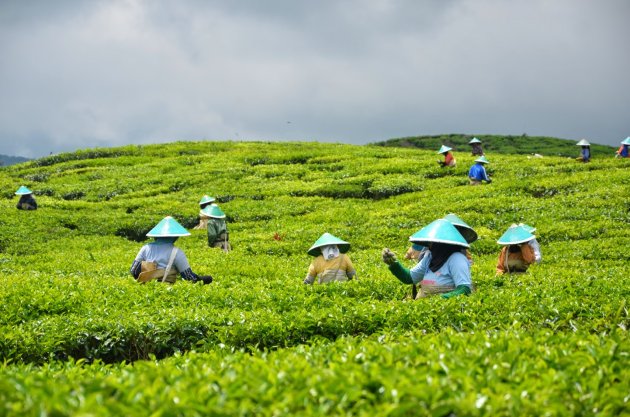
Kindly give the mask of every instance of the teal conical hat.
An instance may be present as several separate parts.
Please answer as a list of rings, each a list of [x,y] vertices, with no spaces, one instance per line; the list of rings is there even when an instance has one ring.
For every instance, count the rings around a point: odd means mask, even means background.
[[[476,162],[485,163],[489,163],[489,161],[485,156],[481,156],[474,161]]]
[[[628,137],[620,143],[623,145],[630,145],[630,136]]]
[[[152,229],[148,232],[146,236],[151,237],[173,237],[188,236],[191,234],[186,229],[173,218],[171,216],[167,216],[162,220]]]
[[[468,243],[472,243],[478,239],[477,233],[466,223],[460,218],[456,214],[451,213],[446,215],[443,219],[448,221],[456,227],[456,228],[465,239]]]
[[[32,194],[32,191],[25,186],[20,186],[18,190],[14,193],[17,195],[21,195]]]
[[[576,143],[576,146],[590,146],[590,143],[585,139],[581,139],[580,141]]]
[[[350,243],[344,241],[329,233],[323,233],[320,237],[311,247],[307,252],[310,256],[320,256],[321,252],[320,248],[324,246],[331,245],[337,245],[339,249],[340,253],[346,253],[350,248]]]
[[[199,206],[200,205],[211,203],[215,201],[215,198],[213,197],[207,196],[209,195],[204,195],[199,202]]]
[[[452,148],[444,145],[443,144],[437,153],[440,154],[445,153],[452,150]]]
[[[521,226],[515,225],[511,225],[508,229],[499,239],[497,243],[501,245],[514,245],[524,243],[534,239],[536,237]]]
[[[475,137],[473,138],[468,142],[469,144],[482,143],[478,138]]]
[[[523,223],[519,223],[518,226],[522,227],[523,229],[532,234],[533,234],[536,232],[536,228],[534,227]]]
[[[426,246],[430,243],[445,243],[469,248],[469,245],[466,240],[453,224],[446,220],[442,219],[438,219],[431,223],[412,235],[409,239],[411,242]]]
[[[225,213],[215,204],[212,204],[208,206],[201,210],[201,214],[202,213],[207,216],[213,218],[217,218],[221,219],[226,217]]]

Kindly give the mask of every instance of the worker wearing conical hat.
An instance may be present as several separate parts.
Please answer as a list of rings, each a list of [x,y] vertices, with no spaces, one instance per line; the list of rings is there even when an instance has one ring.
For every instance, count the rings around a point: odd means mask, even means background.
[[[623,141],[622,140],[621,145],[620,147],[616,152],[615,158],[629,158],[630,156],[630,137],[628,137]]]
[[[207,195],[204,195],[199,202],[200,210],[199,214],[200,220],[198,225],[193,228],[195,230],[203,230],[207,229],[209,217],[204,213],[203,209],[215,202],[215,198]]]
[[[417,265],[410,269],[405,268],[396,258],[395,254],[388,248],[383,249],[382,259],[389,267],[390,272],[398,279],[405,284],[420,284],[421,288],[417,298],[424,297],[435,294],[440,294],[444,299],[463,294],[467,295],[471,293],[473,286],[470,273],[470,263],[461,250],[470,246],[465,239],[449,221],[439,218],[414,234],[409,238],[410,242],[429,247],[428,252]]]
[[[14,194],[21,196],[16,206],[17,209],[22,210],[35,210],[38,208],[37,203],[32,194],[32,191],[25,186],[20,186],[18,190]]]
[[[152,236],[155,240],[141,248],[131,266],[130,273],[141,283],[153,280],[174,284],[178,274],[185,280],[196,282],[200,281],[207,284],[212,282],[212,276],[199,276],[193,272],[183,251],[173,245],[180,236],[187,236],[191,234],[171,216],[167,216],[162,220],[151,230],[147,234],[148,238]]]
[[[231,246],[229,242],[229,235],[227,229],[227,225],[225,220],[226,216],[224,212],[219,207],[219,206],[213,203],[206,207],[201,211],[208,219],[207,228],[208,242],[208,246],[216,248],[220,248],[225,252],[231,251]]]
[[[589,162],[591,158],[590,143],[585,139],[581,139],[580,141],[576,143],[576,146],[581,146],[581,155],[575,159],[578,161],[585,162]]]
[[[345,281],[350,280],[356,277],[356,271],[349,257],[346,253],[350,248],[350,244],[329,233],[324,233],[310,248],[307,253],[315,258],[310,265],[304,283],[311,284],[317,279],[319,284],[322,284],[335,281]]]
[[[508,229],[499,239],[497,243],[503,246],[498,259],[496,270],[497,275],[501,275],[505,273],[520,272],[525,272],[531,264],[541,261],[540,249],[537,241],[534,245],[535,237],[529,230],[536,230],[530,226],[513,224]]]
[[[440,148],[437,153],[439,154],[443,154],[445,158],[444,161],[437,161],[440,166],[445,167],[443,166],[453,167],[456,165],[456,161],[451,151],[452,149],[453,148],[443,145]]]
[[[487,181],[485,182],[489,183],[493,180],[487,175],[484,165],[490,163],[485,156],[481,156],[475,160],[475,164],[471,167],[468,174],[470,182],[470,185],[478,185],[482,184],[482,181]]]
[[[467,143],[472,146],[471,147],[471,151],[473,156],[480,156],[484,155],[482,148],[481,142],[478,138],[474,137]]]

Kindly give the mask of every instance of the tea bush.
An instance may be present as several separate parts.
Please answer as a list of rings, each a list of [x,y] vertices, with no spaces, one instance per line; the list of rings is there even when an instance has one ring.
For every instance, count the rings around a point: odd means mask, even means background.
[[[531,158],[518,155],[487,153],[494,183],[470,188],[466,175],[474,157],[459,154],[456,168],[438,168],[434,151],[374,146],[302,143],[177,142],[170,144],[87,150],[0,168],[0,347],[0,415],[146,415],[148,410],[156,415],[411,415],[619,415],[628,411],[629,327],[630,269],[626,252],[630,243],[628,161],[597,157],[588,165],[563,157]],[[379,259],[382,247],[390,247],[402,257],[412,232],[452,211],[476,229],[480,239],[471,246],[476,292],[467,298],[410,300],[410,289],[398,282]],[[205,230],[191,230],[192,236],[177,240],[197,274],[212,274],[215,280],[209,287],[182,281],[170,287],[156,283],[138,285],[128,273],[131,262],[146,239],[146,232],[168,214],[190,229],[198,222],[198,200],[204,194],[215,196],[226,213],[233,251],[226,253],[207,247]],[[358,271],[358,280],[324,286],[302,285],[311,258],[305,252],[325,230],[353,244],[349,254]],[[536,225],[544,261],[525,274],[496,277],[497,239],[514,221]],[[14,190],[21,184],[32,187],[41,209],[31,212],[16,211]]]

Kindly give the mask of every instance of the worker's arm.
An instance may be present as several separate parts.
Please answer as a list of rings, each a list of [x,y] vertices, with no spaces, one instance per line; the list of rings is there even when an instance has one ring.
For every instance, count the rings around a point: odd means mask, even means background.
[[[455,290],[449,292],[441,295],[441,297],[446,299],[461,295],[468,295],[472,292],[471,291],[470,287],[466,285],[460,285],[455,288]]]

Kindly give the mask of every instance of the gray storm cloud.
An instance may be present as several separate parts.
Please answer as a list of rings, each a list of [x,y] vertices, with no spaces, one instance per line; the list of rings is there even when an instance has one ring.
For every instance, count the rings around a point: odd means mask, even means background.
[[[628,119],[630,107],[630,56],[628,52],[630,1],[542,0],[506,2],[498,0],[408,1],[323,1],[319,2],[271,1],[97,1],[26,2],[14,0],[0,4],[0,153],[33,157],[80,148],[178,140],[223,139],[252,140],[310,140],[364,143],[401,136],[444,133],[481,133],[547,135],[568,138],[585,138],[597,143],[616,144],[630,134]]]

